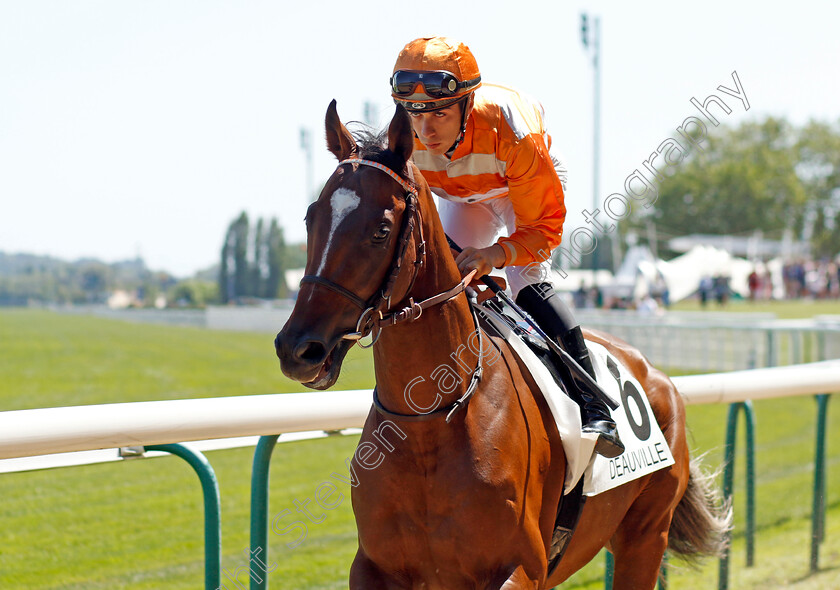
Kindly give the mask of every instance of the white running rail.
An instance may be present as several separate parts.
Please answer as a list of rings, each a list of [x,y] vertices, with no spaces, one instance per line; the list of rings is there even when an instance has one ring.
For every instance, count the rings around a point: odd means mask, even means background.
[[[148,445],[309,431],[334,431],[362,426],[371,406],[371,390],[318,392],[79,406],[0,412],[0,472],[16,470],[3,467],[6,460],[52,454]],[[726,403],[751,399],[840,392],[840,359],[799,365],[672,378],[688,404]],[[253,444],[255,439],[247,439],[247,444]]]

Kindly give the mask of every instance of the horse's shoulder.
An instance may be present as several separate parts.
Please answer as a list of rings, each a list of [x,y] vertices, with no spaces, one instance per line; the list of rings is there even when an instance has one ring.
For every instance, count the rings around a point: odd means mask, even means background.
[[[505,338],[494,335],[489,336],[496,346],[501,360],[495,366],[500,367],[511,381],[512,389],[517,395],[511,396],[508,389],[495,392],[507,407],[513,416],[524,417],[531,425],[527,431],[550,444],[553,449],[562,451],[562,446],[559,435],[554,425],[554,418],[546,401],[524,360]],[[502,380],[506,379],[503,374]]]

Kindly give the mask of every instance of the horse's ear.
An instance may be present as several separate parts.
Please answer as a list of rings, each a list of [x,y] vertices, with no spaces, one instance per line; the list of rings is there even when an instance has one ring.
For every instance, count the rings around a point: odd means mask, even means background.
[[[341,122],[337,112],[336,101],[334,98],[328,108],[326,115],[326,132],[327,146],[330,152],[334,154],[339,161],[345,160],[356,153],[357,149],[356,143],[351,134]]]
[[[388,147],[390,151],[400,158],[403,165],[411,156],[414,146],[414,138],[409,115],[403,106],[398,104],[388,130]]]

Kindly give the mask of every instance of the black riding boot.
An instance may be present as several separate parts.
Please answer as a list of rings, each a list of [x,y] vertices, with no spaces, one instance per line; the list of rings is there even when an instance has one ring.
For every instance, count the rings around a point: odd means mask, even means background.
[[[517,296],[516,301],[538,324],[552,338],[595,379],[594,369],[579,326],[568,308],[556,294],[550,284],[542,283],[526,286]],[[599,434],[594,451],[608,458],[616,457],[624,451],[624,446],[620,439],[615,422],[612,419],[606,404],[572,378],[569,389],[569,396],[580,406],[584,432]],[[560,359],[555,359],[560,375],[570,375],[569,370],[565,367]]]
[[[594,451],[608,458],[619,456],[624,450],[624,446],[620,439],[616,426],[605,403],[593,395],[587,388],[578,386],[572,397],[581,407],[584,425],[581,429],[585,432],[593,432],[599,435]],[[562,347],[595,379],[595,372],[579,326],[575,327],[560,336]]]

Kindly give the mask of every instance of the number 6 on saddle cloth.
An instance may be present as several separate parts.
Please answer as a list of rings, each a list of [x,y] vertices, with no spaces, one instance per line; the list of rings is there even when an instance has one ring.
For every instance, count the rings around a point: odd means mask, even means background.
[[[544,342],[547,347],[559,358],[581,387],[586,388],[587,391],[607,405],[612,411],[620,406],[608,395],[588,372],[580,366],[578,362],[545,333],[533,318],[518,305],[512,299],[491,276],[485,275],[479,278],[485,285],[497,295],[499,299],[519,315],[535,332]],[[463,249],[447,235],[446,238],[451,248],[460,254]]]

